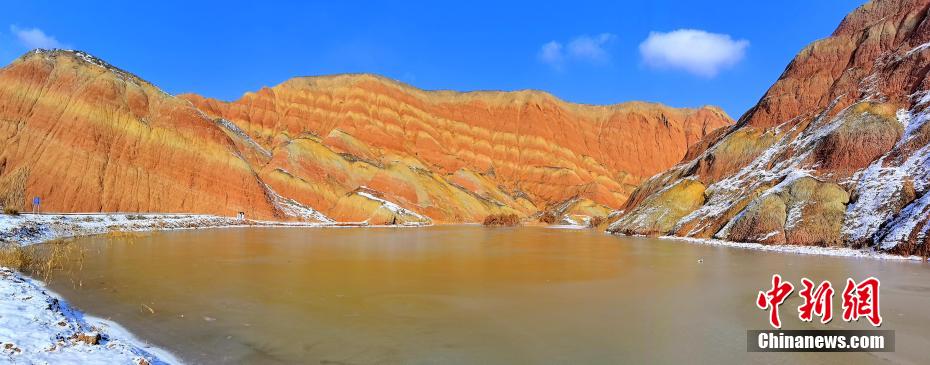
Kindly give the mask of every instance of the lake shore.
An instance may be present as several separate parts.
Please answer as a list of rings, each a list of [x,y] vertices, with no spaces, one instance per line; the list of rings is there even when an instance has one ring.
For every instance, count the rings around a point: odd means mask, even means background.
[[[928,261],[928,259],[918,256],[904,256],[886,253],[873,250],[848,248],[842,247],[830,247],[787,245],[771,245],[749,242],[737,242],[711,239],[671,236],[660,236],[659,239],[680,241],[692,244],[716,246],[762,251],[785,253],[804,255],[814,255],[844,257],[869,259],[911,261]]]
[[[7,268],[0,268],[0,316],[4,324],[0,330],[0,358],[15,363],[96,363],[119,364],[175,364],[181,362],[167,351],[146,344],[115,323],[98,318],[87,316],[73,308],[58,295],[50,291],[45,284]]]
[[[7,324],[0,332],[0,349],[9,360],[32,362],[57,362],[62,361],[152,364],[175,363],[180,361],[166,351],[149,346],[115,323],[85,316],[48,289],[44,283],[3,267],[0,271],[0,314]],[[192,214],[46,214],[0,215],[0,243],[25,246],[62,239],[119,232],[134,232],[245,227],[301,227],[324,228],[347,227],[376,227],[364,223],[333,223],[287,222],[240,220],[228,217]],[[697,244],[786,253],[894,260],[925,261],[920,257],[906,257],[865,250],[744,243],[667,236],[659,238]],[[585,228],[580,226],[548,226],[555,229],[574,229]]]
[[[117,324],[97,318],[90,317],[71,307],[59,296],[48,289],[45,283],[28,277],[3,266],[0,270],[0,317],[5,322],[0,332],[0,351],[9,361],[31,363],[120,363],[145,364],[173,364],[181,362],[168,352],[145,344]],[[341,223],[287,222],[244,220],[227,217],[192,214],[36,214],[0,215],[0,244],[26,246],[63,239],[120,232],[141,232],[196,229],[246,227],[373,227],[365,222]]]
[[[230,217],[198,214],[136,213],[75,213],[73,214],[36,214],[0,215],[0,243],[15,243],[23,246],[62,239],[118,232],[141,232],[188,229],[251,227],[311,227],[315,228],[358,227],[379,227],[365,222],[347,222],[325,223],[315,222],[242,220]],[[429,224],[408,223],[396,227],[421,227]]]

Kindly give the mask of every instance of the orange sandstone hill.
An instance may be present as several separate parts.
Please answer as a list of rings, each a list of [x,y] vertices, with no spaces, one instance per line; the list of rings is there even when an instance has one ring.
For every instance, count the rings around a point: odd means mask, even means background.
[[[23,56],[0,71],[0,205],[24,209],[33,195],[43,197],[43,210],[67,212],[186,212],[231,215],[243,210],[250,218],[383,223],[476,222],[493,213],[514,213],[525,217],[568,202],[578,211],[597,216],[621,205],[640,182],[680,161],[689,147],[731,120],[718,108],[678,109],[647,103],[628,103],[608,106],[572,105],[540,91],[480,92],[423,91],[379,76],[354,75],[296,78],[227,103],[194,95],[172,96],[134,75],[80,51],[36,50]]]
[[[893,1],[873,0],[848,15],[833,34],[804,48],[759,102],[732,127],[714,132],[690,151],[685,161],[668,171],[649,179],[634,193],[609,228],[610,232],[683,236],[779,244],[868,247],[900,254],[930,255],[927,239],[930,227],[930,133],[930,77],[930,21],[928,0]]]

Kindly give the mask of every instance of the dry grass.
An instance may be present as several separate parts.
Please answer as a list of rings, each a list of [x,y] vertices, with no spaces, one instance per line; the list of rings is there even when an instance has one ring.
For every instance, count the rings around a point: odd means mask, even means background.
[[[105,233],[104,236],[108,239],[117,239],[128,240],[131,244],[137,238],[138,238],[152,234],[148,232],[124,231],[120,230],[115,230]]]
[[[623,217],[612,230],[621,233],[639,235],[663,235],[671,232],[681,218],[689,214],[703,205],[705,201],[705,187],[699,180],[683,179],[664,189],[645,198],[635,210]]]
[[[0,179],[0,206],[20,210],[24,209],[23,203],[26,201],[25,187],[29,176],[29,168],[21,167],[12,171],[7,170]],[[6,161],[0,161],[1,166]]]
[[[588,227],[591,228],[597,228],[601,225],[607,221],[606,217],[600,216],[592,216],[588,223]]]
[[[483,222],[483,226],[516,226],[520,224],[520,218],[515,214],[493,214],[486,217]]]
[[[54,272],[66,268],[82,268],[85,255],[85,250],[78,245],[64,240],[60,240],[44,244],[24,246],[14,243],[0,243],[0,265],[19,271],[48,282]],[[64,265],[75,261],[77,265]]]
[[[2,266],[17,270],[30,266],[34,261],[34,257],[30,251],[14,243],[3,243],[0,247],[0,266]]]
[[[6,207],[3,209],[3,213],[9,215],[17,216],[20,214],[19,210],[16,209],[11,207]]]
[[[904,131],[903,126],[898,122],[894,112],[894,107],[888,104],[860,103],[853,108],[851,113],[842,116],[843,123],[820,140],[814,151],[814,156],[820,164],[819,168],[846,172],[858,170],[867,166],[890,150],[897,142]]]
[[[560,216],[554,212],[550,211],[546,211],[540,216],[539,221],[543,223],[550,224],[554,224],[560,221],[561,220],[561,216]]]

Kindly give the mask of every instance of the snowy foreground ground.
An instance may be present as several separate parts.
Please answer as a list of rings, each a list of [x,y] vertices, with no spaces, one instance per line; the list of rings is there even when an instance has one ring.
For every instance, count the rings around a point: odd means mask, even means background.
[[[70,307],[63,299],[45,289],[42,283],[26,277],[6,268],[0,268],[0,352],[0,363],[29,364],[169,364],[180,363],[170,353],[147,345],[136,339],[126,330],[114,323],[86,316]]]
[[[71,307],[42,283],[6,268],[0,268],[0,359],[0,363],[34,364],[173,364],[180,361],[166,351],[146,345],[115,323],[86,316]],[[64,214],[60,215],[0,215],[0,243],[7,244],[29,245],[64,238],[101,234],[117,231],[125,232],[248,226],[303,226],[310,227],[339,226],[332,223],[291,223],[255,221],[242,221],[231,218],[205,215],[175,214]],[[365,226],[361,223],[348,226]]]

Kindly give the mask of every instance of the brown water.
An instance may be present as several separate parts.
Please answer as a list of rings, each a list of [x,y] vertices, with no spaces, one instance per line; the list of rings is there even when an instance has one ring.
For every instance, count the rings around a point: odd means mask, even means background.
[[[927,363],[930,353],[930,266],[923,263],[784,254],[647,239],[613,237],[597,232],[538,228],[490,229],[475,226],[444,226],[427,228],[310,229],[290,228],[225,229],[155,233],[131,239],[86,238],[77,241],[88,248],[88,256],[74,278],[58,275],[50,286],[82,311],[120,323],[141,338],[167,349],[190,363],[437,364],[767,363]],[[768,329],[766,313],[753,306],[757,291],[767,287],[774,272],[797,284],[803,275],[817,280],[830,279],[840,292],[846,276],[862,279],[871,274],[882,280],[881,302],[885,329],[897,330],[897,353],[746,353],[746,329]],[[794,293],[781,310],[786,329],[835,328],[871,328],[867,323],[849,324],[837,319],[826,326],[799,323],[797,316],[798,297]],[[839,295],[833,310],[839,318]]]

